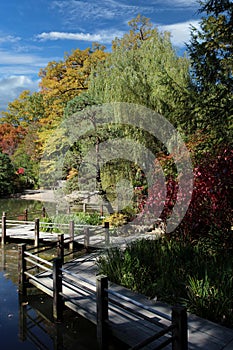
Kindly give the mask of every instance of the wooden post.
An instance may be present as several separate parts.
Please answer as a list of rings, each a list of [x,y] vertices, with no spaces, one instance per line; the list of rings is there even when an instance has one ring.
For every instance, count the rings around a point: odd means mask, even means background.
[[[63,299],[61,294],[62,292],[62,273],[60,269],[61,269],[62,265],[62,259],[60,258],[55,258],[53,261],[53,315],[55,322],[61,322],[62,320],[63,306]]]
[[[69,232],[70,236],[69,249],[72,252],[74,252],[74,222],[72,219],[69,223]]]
[[[24,254],[26,250],[26,245],[25,243],[23,244],[18,245],[18,289],[20,294],[25,295],[27,290],[26,287],[26,277],[25,273],[26,269],[26,262]]]
[[[96,280],[96,291],[97,313],[97,339],[98,345],[100,350],[103,350],[108,349],[108,327],[107,323],[108,319],[108,295],[107,291],[108,287],[108,280],[107,276],[99,275]]]
[[[42,209],[42,217],[45,218],[46,216],[46,210],[44,206]]]
[[[7,213],[3,212],[2,217],[2,231],[1,244],[3,248],[7,240],[6,233],[6,214]]]
[[[39,218],[35,219],[35,224],[34,228],[35,226],[34,230],[35,234],[34,246],[37,247],[39,246],[39,230],[40,232],[39,227],[39,219],[37,219]]]
[[[172,322],[175,326],[172,333],[173,339],[172,346],[172,350],[187,350],[188,348],[188,337],[187,332],[188,334],[187,325],[187,311],[185,307],[180,306],[176,306],[172,308]]]
[[[27,338],[27,309],[25,303],[25,299],[23,295],[19,294],[18,293],[19,311],[19,337],[20,341],[25,341]]]
[[[103,217],[104,211],[104,209],[103,211],[104,207],[102,203],[100,206],[100,216]]]
[[[24,212],[24,220],[27,221],[28,221],[28,209],[25,209]]]
[[[65,348],[64,343],[63,335],[64,333],[64,329],[62,324],[60,323],[56,323],[55,325],[55,329],[53,337],[53,350],[63,350]]]
[[[109,222],[104,222],[105,234],[105,244],[108,246],[110,242],[109,229]]]
[[[83,203],[83,213],[86,213],[86,203]]]
[[[64,263],[64,234],[60,234],[59,236],[58,234],[57,249],[57,257],[61,259],[62,263]]]
[[[2,266],[0,270],[1,271],[5,271],[6,269],[6,251],[4,245],[2,248],[2,253],[1,266]]]
[[[88,251],[90,240],[90,230],[87,226],[84,231],[84,248]]]

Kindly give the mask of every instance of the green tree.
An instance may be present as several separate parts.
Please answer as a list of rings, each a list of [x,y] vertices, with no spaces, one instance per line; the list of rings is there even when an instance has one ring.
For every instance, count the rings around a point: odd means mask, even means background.
[[[166,116],[177,126],[179,119],[187,119],[191,113],[186,113],[188,109],[187,104],[189,93],[188,87],[190,83],[189,64],[189,60],[184,57],[178,57],[170,41],[170,34],[167,32],[161,33],[155,28],[153,28],[148,19],[138,16],[137,18],[129,22],[130,28],[129,33],[125,34],[122,39],[116,39],[113,43],[113,50],[105,62],[98,65],[96,70],[92,72],[90,83],[89,90],[96,98],[102,102],[128,102],[143,105],[152,109]]]
[[[204,14],[201,20],[200,29],[192,27],[191,40],[188,49],[191,61],[192,67],[193,80],[195,85],[197,122],[198,127],[204,129],[207,133],[212,134],[212,142],[232,142],[232,138],[233,92],[233,4],[231,0],[206,0],[200,2],[200,8],[199,12]]]
[[[4,153],[0,150],[0,196],[7,195],[13,192],[14,189],[13,184],[15,176],[14,172],[14,168],[10,159],[8,155]]]

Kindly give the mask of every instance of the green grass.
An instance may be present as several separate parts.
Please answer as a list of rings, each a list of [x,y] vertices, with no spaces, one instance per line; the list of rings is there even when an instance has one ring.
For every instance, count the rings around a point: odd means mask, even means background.
[[[74,221],[74,225],[98,225],[102,224],[102,220],[100,217],[99,213],[96,212],[92,213],[87,213],[79,212],[77,213],[64,215],[66,214],[61,214],[42,219],[42,222],[40,226],[41,230],[41,231],[52,232],[60,232],[59,228],[53,227],[52,223],[59,224],[69,224],[70,221]],[[43,226],[43,222],[47,224],[44,225]],[[51,223],[51,225],[47,225],[50,223]]]
[[[128,245],[124,251],[119,248],[113,248],[108,250],[105,255],[100,258],[98,264],[99,272],[107,275],[111,281],[122,285],[133,290],[144,294],[150,298],[156,298],[171,304],[175,304],[179,303],[186,306],[190,312],[218,323],[233,327],[233,318],[232,314],[233,304],[233,256],[230,248],[221,243],[221,236],[219,235],[219,241],[216,245],[216,238],[211,241],[210,236],[198,242],[194,242],[171,239],[146,240],[146,239],[136,241]]]

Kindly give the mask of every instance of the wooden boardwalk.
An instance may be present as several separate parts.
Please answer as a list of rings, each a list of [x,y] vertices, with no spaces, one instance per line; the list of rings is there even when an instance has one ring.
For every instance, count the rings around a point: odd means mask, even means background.
[[[21,294],[25,294],[25,290],[28,282],[32,285],[53,298],[54,321],[61,318],[64,305],[86,318],[97,326],[97,331],[100,342],[100,348],[105,349],[106,335],[110,334],[120,340],[131,349],[187,349],[187,343],[178,344],[173,340],[182,336],[181,328],[179,329],[180,335],[177,335],[179,321],[174,320],[171,307],[158,302],[148,300],[143,296],[132,292],[122,287],[109,282],[102,290],[102,303],[107,300],[107,309],[103,313],[103,317],[98,316],[98,301],[100,296],[98,290],[101,286],[97,278],[97,271],[96,260],[103,250],[99,249],[97,253],[90,254],[84,257],[71,260],[62,265],[56,265],[55,261],[60,260],[48,261],[41,257],[45,249],[38,245],[33,248],[27,249],[19,254],[19,289]],[[193,315],[188,315],[188,350],[223,350],[233,350],[233,331],[207,321]],[[139,237],[138,235],[127,237],[107,237],[110,242],[106,242],[106,231],[102,230],[92,237],[81,233],[73,238],[85,246],[85,241],[91,246],[97,244],[96,236],[104,247],[107,243],[119,244],[123,245]],[[44,242],[53,241],[53,247],[58,246],[61,254],[62,250],[60,244],[65,241],[69,245],[70,232],[65,235],[61,235],[39,232],[45,234]],[[18,234],[20,242],[24,233],[29,237],[22,241],[34,240],[35,234],[35,226],[33,222],[21,223]],[[8,235],[10,231],[12,236],[17,235],[17,225],[11,231],[8,227]],[[143,238],[147,237],[152,238],[156,236],[143,234]],[[182,311],[178,307],[178,313]],[[26,248],[26,244],[21,246]]]
[[[108,246],[125,246],[131,242],[141,238],[155,239],[160,235],[159,231],[145,232],[145,230],[139,231],[138,226],[135,227],[132,233],[126,235],[124,231],[119,230],[116,232],[110,229],[108,224],[95,226],[94,225],[74,224],[72,220],[67,224],[52,223],[40,221],[41,220],[30,221],[8,220],[3,215],[0,227],[0,234],[2,246],[8,242],[27,242],[36,246],[40,243],[54,242],[57,241],[59,235],[63,234],[65,239],[70,239],[77,243],[91,247],[102,248]]]
[[[89,320],[97,326],[97,338],[101,349],[107,349],[108,336],[110,335],[120,340],[131,349],[163,349],[186,350],[185,339],[187,340],[187,327],[185,330],[185,321],[186,313],[183,308],[178,307],[173,309],[169,313],[165,313],[148,300],[142,304],[140,296],[122,287],[106,281],[106,277],[100,276],[96,276],[96,253],[89,254],[85,257],[75,259],[61,265],[61,259],[56,259],[52,262],[43,260],[31,250],[25,251],[25,245],[22,245],[23,249],[20,253],[21,277],[19,281],[19,289],[22,293],[26,293],[26,283],[29,283],[40,290],[53,298],[54,311],[53,312],[55,321],[62,319],[62,309],[65,306]],[[181,344],[184,337],[184,345]]]

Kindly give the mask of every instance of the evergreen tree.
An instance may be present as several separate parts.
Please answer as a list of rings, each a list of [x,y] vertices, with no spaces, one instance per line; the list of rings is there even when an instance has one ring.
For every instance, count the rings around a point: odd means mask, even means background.
[[[213,134],[213,140],[218,143],[227,142],[231,142],[232,138],[233,92],[233,2],[230,0],[206,0],[200,2],[200,13],[204,14],[201,20],[200,29],[192,27],[191,40],[188,48],[192,66],[192,73],[198,100],[196,111],[198,116],[197,120],[199,128],[203,128],[209,133]]]

